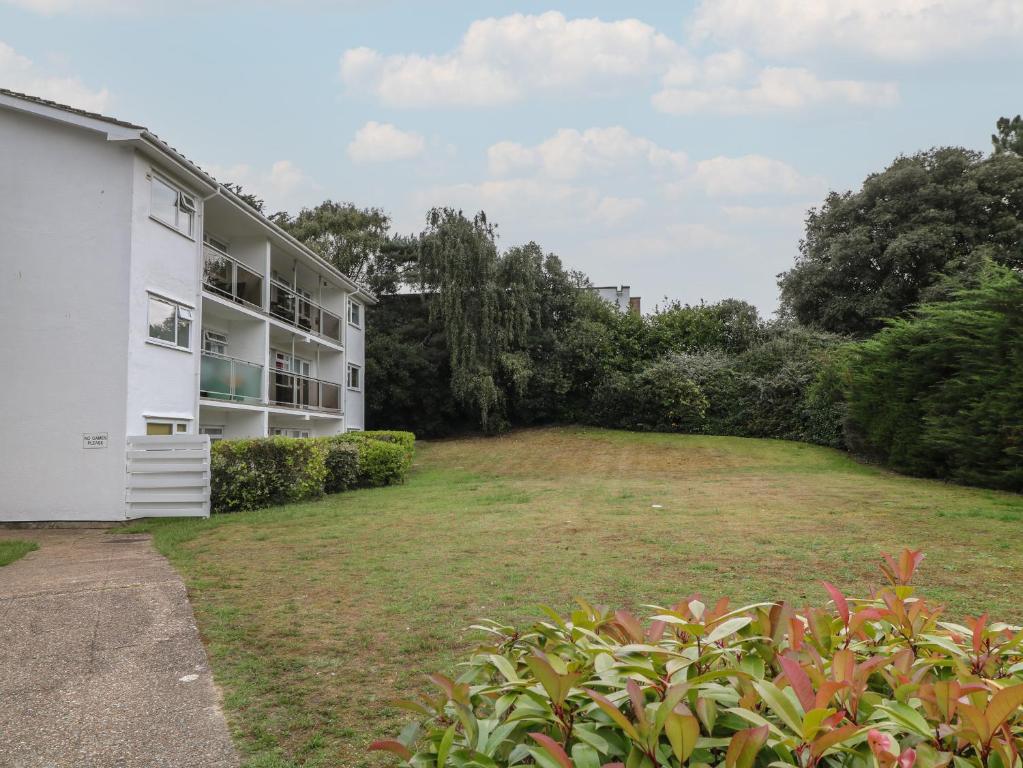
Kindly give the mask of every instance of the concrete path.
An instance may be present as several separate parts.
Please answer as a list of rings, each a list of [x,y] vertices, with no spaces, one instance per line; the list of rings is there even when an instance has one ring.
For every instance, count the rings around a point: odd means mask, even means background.
[[[228,768],[238,764],[183,583],[169,563],[152,548],[147,535],[124,535],[96,529],[0,529],[0,537],[36,540],[41,549],[0,570],[0,765],[4,768],[134,768]]]

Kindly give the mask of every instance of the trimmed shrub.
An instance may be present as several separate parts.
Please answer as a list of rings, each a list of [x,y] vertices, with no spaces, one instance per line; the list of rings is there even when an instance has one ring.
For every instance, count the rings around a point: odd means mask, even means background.
[[[945,620],[940,609],[918,596],[909,582],[924,555],[906,549],[897,559],[886,556],[881,568],[888,584],[865,599],[849,599],[827,582],[828,605],[798,610],[786,602],[764,602],[733,609],[726,598],[708,605],[694,595],[655,612],[645,623],[626,611],[613,611],[586,604],[564,618],[548,609],[548,618],[523,631],[489,621],[473,628],[488,633],[488,641],[460,667],[457,681],[437,673],[429,677],[437,691],[401,706],[418,716],[396,739],[374,742],[370,749],[391,751],[413,768],[534,765],[543,768],[709,768],[1017,768],[1023,723],[1023,658],[1019,628],[988,620],[987,613],[958,625]]]
[[[351,489],[358,485],[360,476],[360,452],[358,446],[340,436],[319,438],[325,448],[325,461],[327,472],[325,484],[326,493],[336,493]]]
[[[358,485],[365,487],[378,487],[403,482],[411,466],[414,449],[414,435],[410,433],[384,431],[380,432],[349,432],[334,439],[355,445],[359,453],[358,472]]]
[[[409,431],[389,430],[372,430],[359,433],[369,438],[388,442],[392,442],[401,445],[410,459],[414,456],[415,443],[416,437],[414,433]]]
[[[316,498],[322,495],[327,474],[325,445],[316,440],[280,437],[216,441],[211,447],[211,508],[214,513],[236,512]]]

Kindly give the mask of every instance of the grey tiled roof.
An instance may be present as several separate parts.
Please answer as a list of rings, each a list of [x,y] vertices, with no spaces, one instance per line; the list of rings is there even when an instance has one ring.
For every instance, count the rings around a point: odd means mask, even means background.
[[[3,88],[0,88],[0,94],[73,113],[82,116],[103,121],[127,128],[142,130],[147,130],[144,126],[135,124],[97,113],[91,112],[53,101]]]

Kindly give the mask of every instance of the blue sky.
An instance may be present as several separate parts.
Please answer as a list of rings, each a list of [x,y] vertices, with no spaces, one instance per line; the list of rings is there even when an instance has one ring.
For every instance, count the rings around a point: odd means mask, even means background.
[[[776,307],[775,275],[793,263],[806,211],[831,189],[846,190],[899,154],[951,143],[986,151],[995,118],[1022,111],[1023,4],[1015,0],[698,0],[689,3],[365,2],[358,0],[0,0],[0,85],[95,109],[146,125],[224,181],[238,181],[276,208],[293,211],[329,198],[385,208],[399,231],[419,230],[427,207],[438,203],[488,211],[506,247],[534,239],[600,284],[628,283],[649,308],[665,296],[691,302],[734,296],[754,302],[767,314]]]

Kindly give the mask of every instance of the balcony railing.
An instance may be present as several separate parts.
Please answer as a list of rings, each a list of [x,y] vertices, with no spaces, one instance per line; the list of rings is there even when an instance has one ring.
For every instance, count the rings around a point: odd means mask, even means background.
[[[295,326],[338,342],[342,342],[342,322],[340,317],[286,286],[274,280],[270,280],[270,314]]]
[[[201,362],[200,392],[202,397],[248,403],[263,403],[262,394],[263,366],[213,353],[203,352]]]
[[[341,413],[341,388],[339,384],[329,382],[302,375],[279,370],[274,370],[269,372],[269,400],[271,405],[308,410],[314,410]]]
[[[204,248],[203,277],[204,288],[239,303],[261,310],[263,305],[263,276],[246,265],[217,249],[205,244]]]

